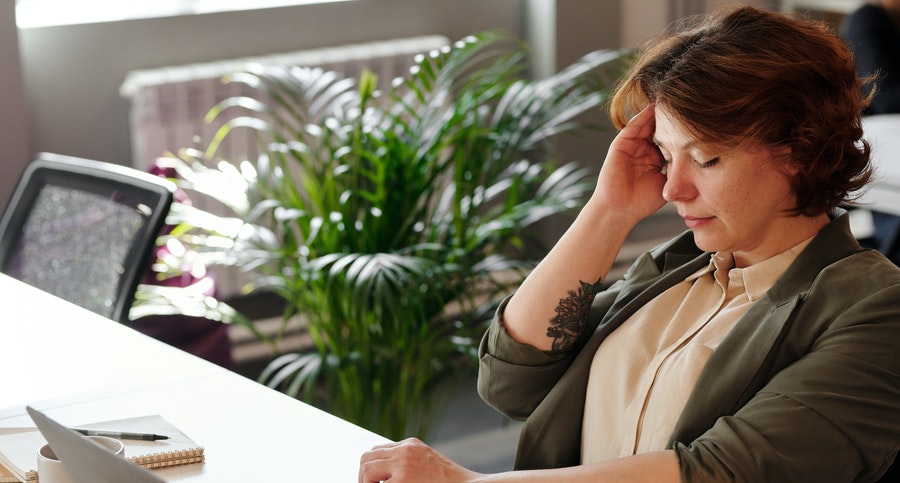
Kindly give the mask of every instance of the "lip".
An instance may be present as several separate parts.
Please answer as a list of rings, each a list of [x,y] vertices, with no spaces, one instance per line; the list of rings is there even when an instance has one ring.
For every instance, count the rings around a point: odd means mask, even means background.
[[[685,223],[688,228],[693,229],[701,227],[711,222],[715,218],[711,217],[702,217],[682,216]]]

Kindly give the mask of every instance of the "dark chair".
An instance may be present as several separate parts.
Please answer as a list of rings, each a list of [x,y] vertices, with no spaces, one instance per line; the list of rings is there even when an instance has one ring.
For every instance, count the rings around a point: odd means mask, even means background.
[[[0,272],[4,273],[118,322],[127,322],[137,285],[147,269],[157,239],[173,200],[175,185],[164,179],[124,166],[42,152],[27,166],[0,220]]]

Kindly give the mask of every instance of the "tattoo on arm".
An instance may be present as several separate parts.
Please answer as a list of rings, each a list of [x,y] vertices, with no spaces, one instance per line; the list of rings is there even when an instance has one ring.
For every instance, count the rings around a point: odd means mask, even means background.
[[[568,291],[569,296],[560,300],[559,304],[555,310],[557,315],[550,320],[551,326],[547,331],[547,336],[553,339],[552,352],[560,352],[571,348],[584,331],[594,297],[600,290],[602,279],[592,284],[579,280],[580,286],[577,291]]]

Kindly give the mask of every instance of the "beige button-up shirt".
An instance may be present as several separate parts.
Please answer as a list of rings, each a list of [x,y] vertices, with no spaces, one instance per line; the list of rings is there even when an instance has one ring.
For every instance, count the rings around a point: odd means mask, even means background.
[[[664,449],[688,398],[708,358],[742,315],[775,283],[810,240],[806,241],[765,261],[743,269],[734,268],[733,255],[718,253],[713,256],[710,265],[677,284],[640,309],[604,341],[594,356],[588,383],[583,424],[582,464]]]

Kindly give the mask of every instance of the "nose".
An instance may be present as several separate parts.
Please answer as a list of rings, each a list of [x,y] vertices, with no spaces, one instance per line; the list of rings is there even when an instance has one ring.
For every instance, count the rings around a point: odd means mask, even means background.
[[[690,200],[697,195],[696,187],[691,176],[690,161],[686,162],[677,160],[673,160],[668,163],[666,174],[666,181],[663,188],[663,198],[669,202]]]

